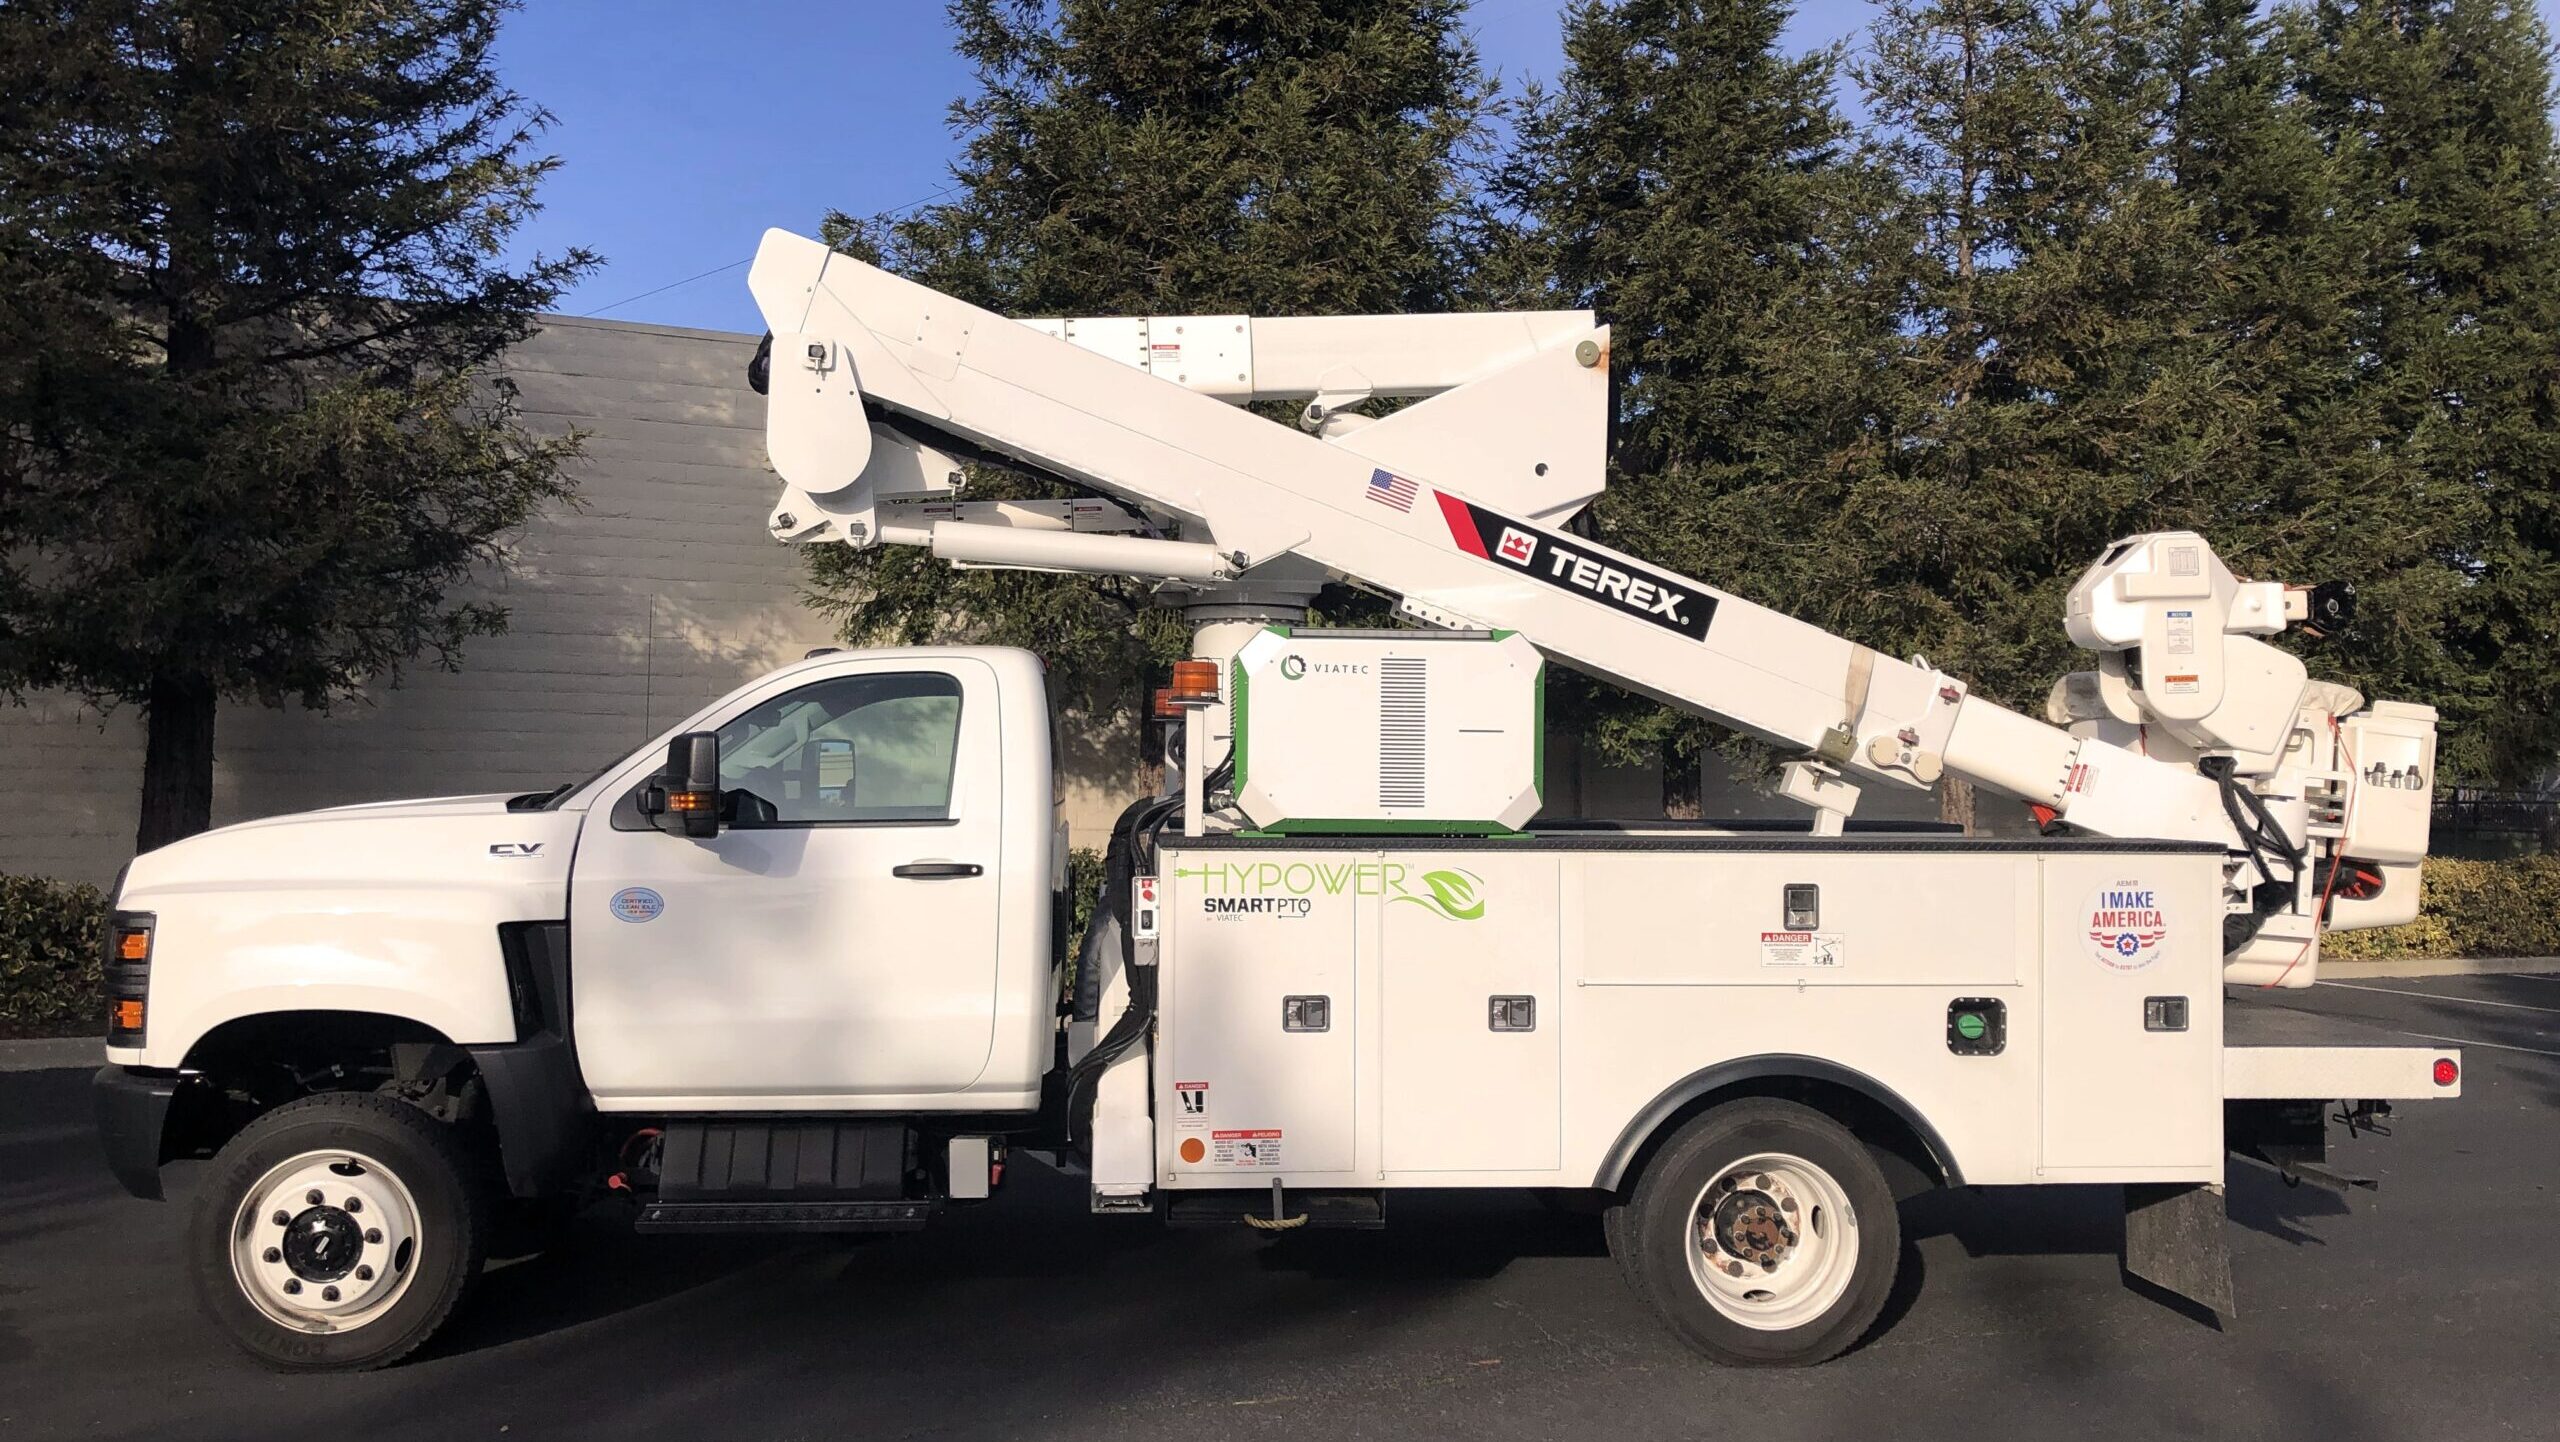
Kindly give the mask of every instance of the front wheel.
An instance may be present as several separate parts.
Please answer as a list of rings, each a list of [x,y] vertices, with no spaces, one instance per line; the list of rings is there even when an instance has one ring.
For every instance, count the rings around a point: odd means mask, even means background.
[[[1612,1237],[1622,1266],[1656,1312],[1698,1352],[1728,1365],[1805,1366],[1831,1358],[1855,1343],[1880,1315],[1895,1277],[1900,1247],[1898,1217],[1889,1186],[1865,1146],[1833,1119],[1797,1103],[1752,1098],[1715,1108],[1686,1123],[1649,1163]]]
[[[421,1344],[449,1317],[480,1270],[486,1244],[487,1212],[475,1169],[450,1128],[404,1102],[369,1094],[340,1093],[306,1097],[261,1116],[221,1150],[196,1200],[189,1235],[190,1263],[200,1303],[233,1340],[261,1362],[292,1370],[355,1370],[388,1365]]]

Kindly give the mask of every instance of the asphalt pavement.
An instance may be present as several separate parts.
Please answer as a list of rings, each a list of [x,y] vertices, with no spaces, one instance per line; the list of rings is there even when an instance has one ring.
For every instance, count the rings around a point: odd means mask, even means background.
[[[0,1074],[0,1439],[107,1438],[1043,1438],[1654,1438],[2318,1437],[2324,1442],[2560,1436],[2560,977],[2523,975],[2364,981],[2248,1000],[2348,1016],[2467,1049],[2464,1098],[2404,1107],[2394,1135],[2336,1147],[2336,1161],[2380,1178],[2380,1192],[2345,1198],[2235,1166],[2232,1238],[2240,1312],[2226,1331],[2124,1287],[2115,1257],[2122,1227],[2113,1189],[1956,1192],[1907,1204],[1905,1275],[1878,1333],[1834,1364],[1802,1372],[1721,1371],[1679,1348],[1622,1286],[1592,1223],[1516,1194],[1400,1196],[1377,1234],[1178,1232],[1082,1214],[1080,1188],[1026,1163],[996,1202],[923,1235],[870,1242],[635,1239],[590,1216],[564,1249],[496,1269],[446,1335],[402,1367],[364,1376],[276,1376],[246,1362],[194,1312],[177,1261],[188,1178],[167,1205],[125,1199],[97,1163],[83,1071]]]

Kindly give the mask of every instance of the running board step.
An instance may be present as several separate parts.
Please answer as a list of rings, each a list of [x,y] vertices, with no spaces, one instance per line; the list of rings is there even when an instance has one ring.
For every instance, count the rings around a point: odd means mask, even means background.
[[[643,1204],[634,1228],[641,1233],[708,1232],[729,1234],[774,1233],[902,1232],[920,1230],[929,1222],[934,1204],[926,1201],[767,1202],[654,1202]]]

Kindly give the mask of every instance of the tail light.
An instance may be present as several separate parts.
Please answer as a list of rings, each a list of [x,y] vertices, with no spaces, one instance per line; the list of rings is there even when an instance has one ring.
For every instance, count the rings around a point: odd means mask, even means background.
[[[2452,1086],[2459,1080],[2459,1065],[2452,1057],[2440,1057],[2433,1062],[2432,1076],[2434,1083],[2439,1086]]]
[[[117,1047],[138,1047],[144,1044],[149,977],[156,931],[156,918],[152,913],[116,911],[110,915],[106,932],[103,971],[107,1012],[107,1045]]]

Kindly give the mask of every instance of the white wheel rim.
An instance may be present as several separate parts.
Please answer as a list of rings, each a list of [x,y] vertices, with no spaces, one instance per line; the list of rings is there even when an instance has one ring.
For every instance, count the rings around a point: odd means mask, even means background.
[[[1856,1216],[1841,1185],[1827,1171],[1790,1154],[1763,1153],[1734,1162],[1709,1181],[1694,1201],[1686,1217],[1687,1253],[1692,1278],[1702,1295],[1723,1317],[1758,1331],[1785,1331],[1811,1324],[1828,1312],[1846,1292],[1856,1269],[1861,1242]]]
[[[233,1226],[232,1267],[241,1292],[273,1322],[308,1334],[348,1332],[374,1321],[399,1301],[418,1272],[424,1246],[415,1201],[406,1186],[385,1165],[361,1153],[335,1149],[302,1153],[277,1164],[246,1191]]]

